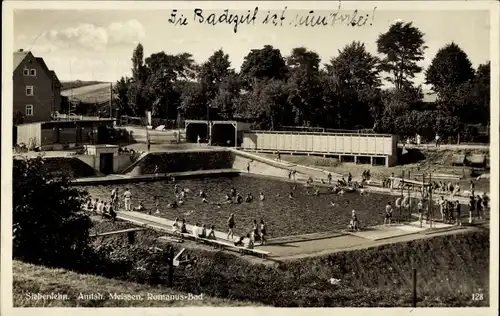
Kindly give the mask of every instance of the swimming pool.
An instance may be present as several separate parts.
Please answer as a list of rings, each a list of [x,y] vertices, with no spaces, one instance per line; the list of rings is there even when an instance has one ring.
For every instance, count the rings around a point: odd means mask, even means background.
[[[383,223],[383,216],[384,208],[388,201],[394,201],[397,197],[372,193],[366,196],[361,196],[357,193],[347,193],[342,196],[331,193],[325,188],[319,188],[320,196],[308,195],[307,190],[302,184],[297,184],[297,189],[293,191],[293,183],[271,179],[248,176],[236,176],[234,177],[224,177],[177,180],[179,189],[186,188],[190,191],[184,204],[174,210],[167,205],[175,200],[174,184],[163,181],[113,185],[84,186],[92,198],[109,200],[112,188],[118,188],[121,196],[127,187],[132,192],[132,205],[136,206],[142,201],[147,211],[151,210],[153,215],[167,218],[172,220],[177,217],[186,219],[189,224],[198,224],[214,225],[217,230],[226,231],[226,221],[230,213],[234,213],[236,222],[235,235],[241,235],[250,231],[255,218],[258,222],[262,218],[267,223],[269,238],[332,231],[345,229],[349,223],[351,216],[351,211],[355,209],[362,226],[371,226]],[[244,198],[250,192],[254,197],[254,201],[250,203],[224,205],[220,206],[202,203],[198,194],[201,189],[207,194],[207,199],[211,202],[220,202],[233,186]],[[156,210],[154,196],[158,196],[160,214],[155,214]],[[264,192],[265,199],[262,203],[259,199],[259,192]],[[294,195],[293,201],[288,196],[292,190]],[[316,188],[309,188],[310,194]],[[335,202],[335,206],[331,206],[331,202]]]

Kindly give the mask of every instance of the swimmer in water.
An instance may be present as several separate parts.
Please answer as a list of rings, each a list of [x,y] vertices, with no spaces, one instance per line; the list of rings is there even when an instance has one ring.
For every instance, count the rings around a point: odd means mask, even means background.
[[[236,192],[235,188],[231,188],[230,194],[232,197],[236,197],[237,196],[237,192]]]
[[[263,193],[261,191],[260,194],[260,201],[264,201],[265,199],[265,197]]]
[[[245,199],[245,202],[249,203],[253,201],[253,195],[252,197],[251,193],[248,193]]]
[[[199,195],[201,198],[206,198],[206,195],[204,191],[202,190],[200,190]]]
[[[237,204],[241,204],[243,201],[243,197],[238,193],[236,197],[236,200]]]
[[[179,193],[179,189],[177,184],[175,184],[174,187],[174,193],[177,194]]]
[[[294,190],[294,192],[297,188],[297,185],[295,185],[297,184],[293,185],[292,190]]]
[[[313,195],[315,196],[319,196],[319,189],[316,189]]]
[[[331,206],[335,207],[336,205],[336,203],[332,201],[330,202],[330,206]]]
[[[226,194],[224,199],[222,203],[225,204],[232,204],[233,202],[232,198],[228,195],[230,194]],[[219,205],[221,204],[220,202]]]
[[[290,192],[288,198],[289,196],[289,199],[293,200],[294,199],[293,192]]]
[[[178,206],[178,205],[177,201],[175,201],[171,203],[168,205],[170,208],[177,208]]]

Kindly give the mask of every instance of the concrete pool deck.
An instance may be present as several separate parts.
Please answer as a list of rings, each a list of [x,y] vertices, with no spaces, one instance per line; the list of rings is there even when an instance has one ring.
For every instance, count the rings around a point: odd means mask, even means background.
[[[258,246],[254,248],[270,252],[268,258],[274,261],[283,261],[324,255],[339,252],[363,249],[396,243],[428,238],[471,231],[478,228],[467,226],[456,226],[435,222],[432,229],[425,223],[421,229],[419,221],[415,221],[408,224],[397,224],[368,227],[358,232],[328,232],[276,238],[269,240],[266,246]],[[173,221],[168,219],[133,211],[118,211],[118,218],[136,225],[143,226],[160,231],[171,232]],[[215,234],[218,240],[227,241],[227,233],[216,230]],[[192,231],[193,225],[187,224],[188,231]]]

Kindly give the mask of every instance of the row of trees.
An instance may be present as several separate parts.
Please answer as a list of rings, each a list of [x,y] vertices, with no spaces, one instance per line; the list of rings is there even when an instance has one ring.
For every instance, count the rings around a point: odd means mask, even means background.
[[[276,130],[283,126],[293,125],[345,129],[370,128],[378,132],[389,132],[403,135],[426,134],[456,135],[468,124],[489,124],[490,92],[490,63],[481,65],[475,71],[465,52],[453,42],[440,49],[425,72],[426,81],[437,95],[437,101],[430,105],[423,102],[422,86],[415,86],[412,79],[424,70],[419,64],[424,58],[425,47],[424,34],[411,23],[397,22],[392,25],[387,32],[380,35],[376,41],[379,57],[368,52],[364,44],[354,41],[343,48],[323,68],[318,54],[303,47],[294,48],[290,55],[283,57],[280,50],[270,45],[251,50],[245,58],[238,74],[232,67],[229,57],[222,49],[215,52],[207,61],[200,65],[196,64],[189,53],[170,55],[163,52],[155,53],[145,59],[141,43],[135,48],[132,58],[132,77],[121,77],[115,86],[115,101],[120,115],[143,116],[145,110],[151,110],[154,117],[173,119],[185,118],[194,119],[220,118],[227,119],[244,119],[254,122],[256,128]],[[383,85],[384,81],[389,83],[389,87]]]

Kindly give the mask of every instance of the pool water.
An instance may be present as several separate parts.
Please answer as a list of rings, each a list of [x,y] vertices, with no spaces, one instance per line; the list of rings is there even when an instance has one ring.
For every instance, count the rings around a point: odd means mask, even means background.
[[[254,218],[259,222],[261,218],[266,222],[269,238],[332,231],[346,229],[350,221],[352,209],[355,209],[361,226],[371,226],[383,223],[384,208],[388,201],[393,201],[396,197],[372,193],[366,196],[361,196],[357,193],[347,193],[342,196],[331,193],[325,188],[319,188],[320,196],[308,195],[307,190],[302,184],[297,184],[293,200],[288,197],[293,188],[293,183],[283,181],[247,176],[237,176],[233,177],[223,177],[177,180],[179,189],[186,188],[190,190],[183,205],[175,209],[169,208],[168,204],[175,200],[174,185],[165,181],[136,183],[131,184],[88,186],[84,187],[89,193],[92,198],[109,200],[112,188],[118,188],[121,200],[126,187],[132,192],[132,207],[136,206],[141,202],[145,205],[145,212],[152,211],[152,215],[163,217],[173,220],[177,217],[186,219],[189,224],[197,224],[214,225],[217,231],[227,231],[226,222],[230,214],[234,212],[236,221],[235,234],[241,235],[251,231]],[[248,192],[254,196],[253,202],[248,203],[224,205],[220,206],[203,203],[198,195],[201,189],[206,193],[208,202],[220,202],[224,199],[225,195],[230,193],[232,187],[245,198]],[[155,196],[158,196],[158,201],[160,213],[156,215]],[[264,192],[265,199],[262,203],[259,199],[259,192]],[[309,188],[310,194],[314,192],[315,188]],[[331,202],[336,204],[332,207]]]

